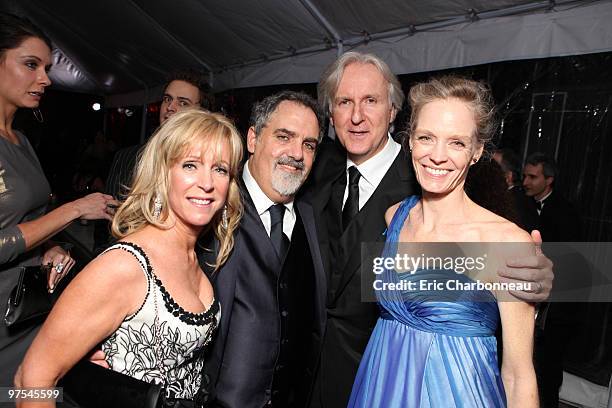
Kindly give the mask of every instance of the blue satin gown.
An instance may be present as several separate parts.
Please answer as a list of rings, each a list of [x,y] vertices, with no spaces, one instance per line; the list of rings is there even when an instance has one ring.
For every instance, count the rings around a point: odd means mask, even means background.
[[[435,408],[460,407],[506,407],[506,399],[498,364],[495,331],[499,321],[499,312],[496,300],[490,291],[462,291],[460,301],[442,301],[430,292],[406,291],[377,291],[381,314],[370,339],[356,376],[348,407],[409,407],[431,407]],[[401,203],[389,227],[383,256],[394,257],[397,252],[397,242],[401,228],[410,210],[420,198],[412,195]],[[392,270],[386,270],[381,275],[386,282],[396,282],[400,280],[443,279],[460,279],[468,282],[471,278],[449,271],[439,270],[400,274]]]

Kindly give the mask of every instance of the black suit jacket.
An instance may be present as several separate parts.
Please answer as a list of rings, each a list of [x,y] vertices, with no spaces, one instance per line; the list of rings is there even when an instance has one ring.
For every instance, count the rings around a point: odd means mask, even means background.
[[[210,378],[218,406],[239,408],[262,407],[272,399],[272,389],[279,356],[282,306],[278,298],[279,279],[283,266],[273,247],[246,188],[242,188],[244,214],[235,236],[234,250],[225,265],[212,276],[216,295],[221,305],[221,321],[205,369]],[[315,320],[311,334],[310,360],[313,365],[305,370],[313,374],[324,327],[325,277],[316,234],[312,209],[308,203],[296,199],[295,205],[303,226],[312,260],[315,291],[313,302]],[[303,386],[309,388],[313,375],[309,379],[305,378]]]
[[[113,159],[106,182],[105,193],[111,195],[116,199],[120,201],[124,201],[128,191],[125,187],[131,187],[131,185],[138,155],[143,147],[142,145],[134,145],[122,149],[116,152]],[[116,241],[110,231],[110,223],[103,219],[94,221],[95,225],[94,232],[94,254],[98,254]]]
[[[346,152],[337,142],[325,142],[320,145],[312,177],[304,195],[312,204],[317,217],[317,229],[328,280],[326,329],[313,397],[312,406],[335,407],[346,407],[359,363],[379,314],[378,305],[373,302],[361,302],[361,243],[376,242],[386,228],[384,213],[390,206],[419,191],[408,156],[402,151],[396,158],[373,194],[347,228],[342,233],[342,201],[346,178]]]
[[[580,216],[577,210],[555,190],[544,200],[544,204],[539,216],[540,230],[543,242],[578,242],[582,240]]]
[[[539,223],[539,219],[534,200],[526,195],[522,186],[514,186],[509,190],[513,200],[514,207],[517,213],[518,219],[517,225],[526,231],[530,233],[535,229],[538,229]]]

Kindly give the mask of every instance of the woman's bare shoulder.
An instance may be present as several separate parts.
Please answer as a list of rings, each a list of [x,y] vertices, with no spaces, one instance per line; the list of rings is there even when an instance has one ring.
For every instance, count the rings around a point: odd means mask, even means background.
[[[535,251],[532,239],[530,235],[515,224],[502,217],[492,213],[492,216],[480,224],[480,230],[481,242],[486,243],[488,252],[497,259],[506,259],[533,255]]]
[[[484,234],[487,242],[506,242],[527,243],[531,243],[533,242],[529,233],[528,233],[513,223],[501,217],[496,221],[491,223],[490,228],[488,228]]]
[[[387,209],[385,213],[385,219],[387,226],[389,226],[391,222],[401,203],[402,202],[398,202]]]
[[[102,253],[88,264],[84,269],[77,274],[60,297],[62,304],[80,304],[85,301],[91,306],[90,312],[108,311],[112,309],[114,318],[118,318],[119,322],[126,316],[138,309],[146,292],[147,284],[147,279],[138,259],[123,249],[113,249]]]
[[[144,274],[143,266],[135,255],[118,247],[104,252],[90,262],[79,275],[87,276],[88,280],[101,281],[113,280],[116,284],[125,285],[142,281]]]
[[[479,206],[479,212],[478,216],[479,220],[477,224],[481,232],[482,242],[532,242],[530,235],[515,224],[485,208]]]

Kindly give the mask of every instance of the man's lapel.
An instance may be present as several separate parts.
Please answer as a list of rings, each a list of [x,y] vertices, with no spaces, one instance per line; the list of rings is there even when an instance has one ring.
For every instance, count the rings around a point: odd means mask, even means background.
[[[341,207],[342,195],[338,200],[336,196],[339,192],[335,191],[336,183],[342,181],[345,174],[346,164],[346,152],[335,142],[329,140],[321,144],[314,167],[305,190],[304,199],[311,203],[316,219],[316,226],[323,264],[330,279],[333,265],[331,265],[332,256],[330,252],[330,240],[340,235],[336,228],[341,228]],[[335,208],[339,203],[340,211]]]
[[[320,249],[318,243],[317,233],[315,219],[312,206],[304,200],[296,199],[295,204],[302,221],[307,239],[308,244],[312,258],[316,291],[315,295],[317,299],[316,304],[316,308],[318,316],[318,320],[322,325],[325,320],[325,304],[327,293],[327,278],[323,266]],[[323,326],[321,326],[319,331],[323,332]]]

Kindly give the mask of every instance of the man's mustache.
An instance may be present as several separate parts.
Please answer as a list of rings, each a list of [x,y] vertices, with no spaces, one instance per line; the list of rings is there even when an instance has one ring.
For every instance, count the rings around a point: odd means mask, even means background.
[[[287,156],[283,156],[276,161],[276,165],[288,165],[300,170],[304,170],[305,166],[303,162],[304,161],[299,161],[291,158]]]

